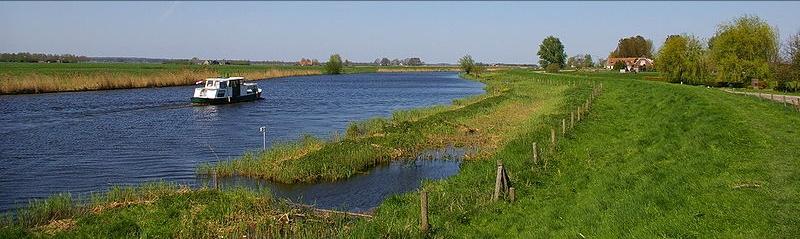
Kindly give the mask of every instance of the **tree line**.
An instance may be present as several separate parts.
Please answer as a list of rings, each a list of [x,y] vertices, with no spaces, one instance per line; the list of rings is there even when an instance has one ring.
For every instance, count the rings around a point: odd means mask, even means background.
[[[763,87],[770,86],[777,90],[794,91],[800,90],[800,57],[797,52],[800,47],[800,33],[795,34],[786,42],[782,54],[777,31],[765,21],[756,16],[743,16],[732,21],[719,25],[714,36],[707,41],[702,40],[694,35],[686,34],[668,36],[656,56],[656,67],[668,81],[699,85],[741,87],[759,82],[755,87]],[[772,82],[767,86],[766,82]]]
[[[45,62],[53,62],[68,63],[85,62],[90,60],[88,57],[69,54],[49,54],[35,53],[22,52],[18,53],[0,53],[0,62],[24,62],[28,63]]]

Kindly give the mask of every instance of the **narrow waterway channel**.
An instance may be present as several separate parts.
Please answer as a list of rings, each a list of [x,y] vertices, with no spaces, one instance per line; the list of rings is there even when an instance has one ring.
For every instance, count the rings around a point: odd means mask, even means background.
[[[102,192],[115,185],[136,185],[146,182],[160,180],[198,186],[204,180],[195,174],[197,164],[233,158],[247,151],[263,147],[259,127],[267,126],[268,146],[276,142],[295,140],[304,133],[326,138],[334,131],[342,131],[348,122],[378,116],[388,116],[395,110],[450,103],[454,99],[483,93],[483,84],[460,79],[456,73],[389,73],[294,77],[257,81],[265,91],[264,100],[230,105],[212,106],[190,106],[189,101],[194,86],[27,95],[0,95],[0,188],[0,211],[4,212],[25,205],[29,200],[66,192],[78,197],[93,192]],[[421,179],[446,177],[458,169],[458,160],[445,161],[406,163],[395,163],[376,168],[369,174],[353,178],[350,183],[377,180],[374,175],[391,175],[416,182],[403,182],[381,179],[386,182],[397,182],[401,186],[371,200],[382,200],[386,195],[416,189]],[[358,192],[339,191],[328,197],[321,191],[308,188],[334,188],[342,182],[316,185],[275,186],[271,188],[277,195],[292,198],[312,198],[317,204],[358,210],[376,204],[372,202],[341,202],[360,196]]]

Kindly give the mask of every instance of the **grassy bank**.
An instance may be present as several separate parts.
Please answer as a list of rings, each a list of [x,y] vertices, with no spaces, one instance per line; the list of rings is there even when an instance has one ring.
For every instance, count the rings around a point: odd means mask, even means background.
[[[219,76],[242,76],[248,79],[261,79],[294,76],[323,74],[322,66],[278,66],[256,65],[208,65],[148,64],[124,63],[85,63],[63,64],[31,63],[0,63],[0,94],[16,94],[117,89],[156,87],[190,85],[205,78]],[[391,72],[422,71],[440,71],[457,70],[451,67],[436,67],[423,66],[419,67],[345,67],[344,73]]]
[[[800,235],[800,220],[794,216],[800,214],[800,164],[800,130],[800,114],[780,105],[725,93],[720,90],[628,79],[623,75],[610,76],[596,75],[590,78],[604,83],[604,93],[595,102],[587,119],[560,140],[554,153],[543,152],[543,157],[551,163],[547,168],[531,163],[531,143],[549,141],[549,129],[558,123],[545,117],[541,122],[531,121],[530,130],[515,138],[486,160],[466,162],[459,174],[446,180],[426,183],[423,187],[429,194],[432,228],[429,236],[444,238],[476,237],[571,238],[734,237],[757,238],[785,238]],[[395,237],[418,235],[419,194],[410,193],[389,199],[380,206],[374,221],[361,223],[352,231],[357,236],[391,235]],[[516,202],[490,202],[494,181],[495,160],[504,160],[518,196]],[[553,75],[552,79],[573,77]],[[561,111],[555,118],[567,117]]]
[[[154,183],[132,188],[115,188],[107,193],[94,195],[88,203],[77,203],[68,195],[53,196],[45,200],[36,201],[18,212],[16,221],[6,217],[0,224],[0,238],[56,237],[65,238],[216,238],[220,236],[239,238],[245,236],[257,238],[335,236],[345,232],[341,229],[353,223],[355,219],[345,215],[315,212],[307,208],[294,206],[283,201],[271,198],[267,192],[256,192],[243,189],[215,190],[204,188],[191,190],[187,188],[163,183]]]
[[[279,145],[266,151],[247,153],[241,158],[212,165],[204,165],[199,168],[200,174],[209,174],[215,170],[220,177],[238,175],[289,183],[343,179],[362,172],[379,163],[405,158],[413,158],[423,150],[451,146],[477,148],[475,155],[467,155],[475,160],[492,154],[510,140],[526,130],[523,126],[540,116],[556,112],[561,105],[565,91],[574,88],[590,90],[586,81],[563,79],[559,82],[527,79],[523,71],[511,71],[502,79],[492,79],[497,73],[485,74],[486,94],[470,98],[457,100],[451,105],[395,112],[391,118],[377,118],[351,124],[343,137],[337,137],[329,141],[306,137],[297,142]]]

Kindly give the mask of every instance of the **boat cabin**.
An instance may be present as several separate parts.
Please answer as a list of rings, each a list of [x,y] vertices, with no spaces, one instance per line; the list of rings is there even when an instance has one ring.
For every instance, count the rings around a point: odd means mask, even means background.
[[[202,82],[203,86],[202,88],[196,88],[192,99],[194,103],[217,103],[218,100],[224,100],[228,103],[253,100],[260,98],[261,91],[255,83],[244,83],[244,77],[230,77],[228,78],[209,78]]]

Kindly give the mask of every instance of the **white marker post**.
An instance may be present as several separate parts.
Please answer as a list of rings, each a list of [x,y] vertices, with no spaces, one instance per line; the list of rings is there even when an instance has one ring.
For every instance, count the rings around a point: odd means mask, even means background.
[[[266,134],[267,130],[266,126],[260,127],[260,132],[262,132],[263,136],[263,149],[266,150]]]

